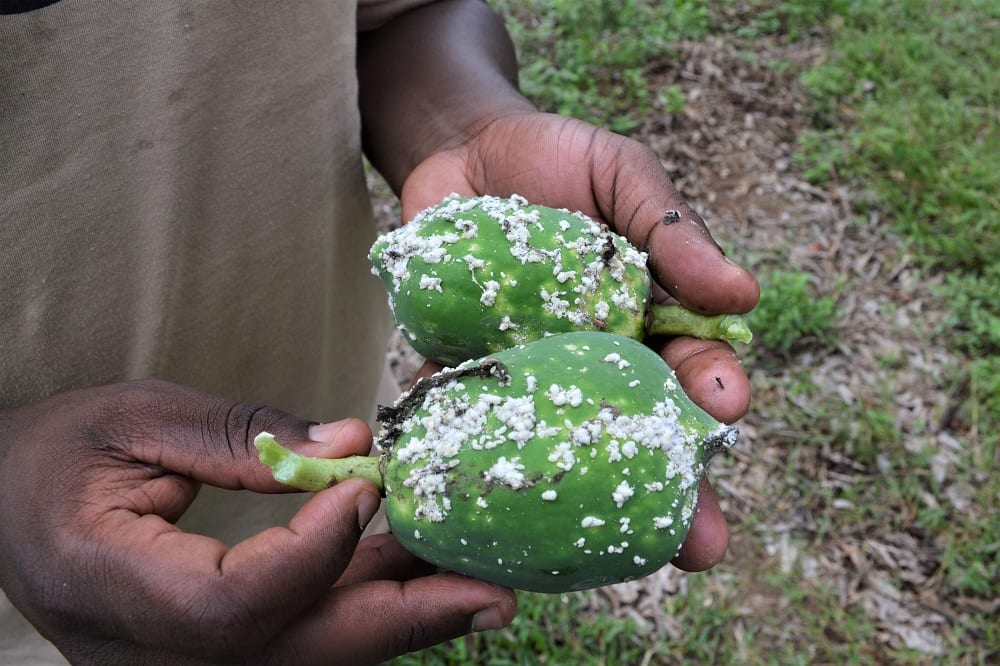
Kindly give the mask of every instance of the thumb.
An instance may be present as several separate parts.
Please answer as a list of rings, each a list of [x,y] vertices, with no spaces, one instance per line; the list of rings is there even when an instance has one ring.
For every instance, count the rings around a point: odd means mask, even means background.
[[[635,246],[648,253],[650,270],[655,281],[685,306],[698,311],[710,313],[743,313],[753,309],[759,297],[759,285],[751,273],[729,260],[711,235],[703,220],[683,199],[672,183],[654,152],[635,141],[605,132],[604,139],[592,153],[590,166],[596,205],[602,217]]]
[[[95,419],[95,426],[111,432],[102,433],[107,440],[123,442],[129,455],[141,462],[151,464],[206,484],[228,489],[245,489],[261,492],[287,492],[291,489],[274,480],[270,470],[259,461],[254,439],[262,431],[271,432],[279,440],[308,455],[332,457],[369,453],[372,441],[371,431],[364,422],[354,419],[317,426],[273,407],[231,400],[167,382],[149,380],[115,385],[106,389],[115,393],[103,401],[109,407]]]

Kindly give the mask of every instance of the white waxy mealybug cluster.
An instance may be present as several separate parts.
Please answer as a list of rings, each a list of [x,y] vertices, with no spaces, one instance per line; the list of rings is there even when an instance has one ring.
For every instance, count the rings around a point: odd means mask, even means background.
[[[583,395],[581,390],[574,385],[568,388],[564,388],[556,384],[552,384],[549,388],[547,395],[554,405],[559,406],[568,405],[572,407],[577,407],[581,405],[583,401]]]
[[[424,429],[422,436],[412,436],[393,453],[399,460],[412,466],[403,485],[413,490],[416,501],[415,518],[442,522],[451,508],[447,496],[447,478],[460,463],[458,456],[464,449],[490,450],[510,441],[522,450],[536,439],[547,442],[546,459],[562,472],[586,473],[578,464],[581,454],[591,458],[597,454],[596,443],[604,441],[610,463],[634,459],[644,450],[656,451],[666,457],[665,478],[636,486],[626,480],[619,480],[608,492],[619,510],[639,491],[650,493],[663,491],[666,482],[674,482],[682,493],[698,482],[697,459],[699,436],[680,425],[678,407],[668,399],[656,403],[651,413],[635,416],[621,413],[610,407],[600,409],[595,418],[575,423],[569,419],[561,426],[538,419],[534,395],[530,392],[523,396],[502,397],[486,391],[469,395],[460,381],[453,381],[428,390],[420,409],[402,424],[403,432],[410,432],[418,425]],[[520,457],[501,457],[484,475],[486,480],[513,490],[519,490],[527,485]],[[571,409],[590,404],[579,387],[552,384],[543,396],[557,409]],[[629,366],[616,354],[604,360],[625,369]],[[537,386],[534,374],[527,374],[525,380],[532,392]],[[668,516],[655,520],[658,529],[666,528]],[[555,498],[555,490],[545,491],[544,499]],[[588,516],[589,525],[597,525],[592,520],[605,520],[597,516]],[[621,474],[629,477],[629,468],[623,467]]]
[[[489,280],[484,284],[483,291],[480,301],[482,304],[488,307],[492,307],[495,303],[500,287],[500,283],[493,280]]]
[[[622,481],[615,489],[612,494],[612,498],[618,508],[622,508],[625,503],[634,495],[634,488],[626,481]]]
[[[519,462],[520,458],[516,457],[508,461],[506,457],[501,456],[498,460],[484,475],[485,480],[489,482],[494,481],[514,490],[518,490],[525,486],[524,465]]]
[[[443,293],[443,290],[441,286],[442,281],[441,278],[433,277],[426,275],[422,275],[419,284],[420,289],[433,290]]]
[[[464,262],[476,283],[483,289],[480,301],[484,307],[494,307],[504,286],[496,279],[479,282],[475,273],[488,268],[487,254],[478,257],[474,249],[453,257],[450,247],[464,240],[473,240],[481,235],[479,223],[468,218],[477,209],[496,222],[507,241],[510,254],[521,264],[552,262],[554,284],[565,285],[565,289],[540,287],[538,294],[543,310],[558,319],[567,319],[575,326],[587,328],[597,324],[599,329],[612,313],[611,307],[640,313],[646,305],[637,301],[635,288],[628,282],[626,268],[630,266],[645,271],[647,256],[586,215],[559,210],[565,217],[557,222],[556,248],[542,247],[553,236],[552,229],[542,226],[540,211],[518,194],[508,199],[487,196],[464,199],[452,195],[440,205],[422,211],[409,223],[384,236],[380,241],[384,244],[371,271],[377,275],[384,273],[392,280],[389,302],[394,309],[393,294],[399,294],[411,279],[410,260],[417,258],[430,265]],[[419,289],[443,293],[448,285],[427,276],[420,276]],[[516,330],[519,322],[505,321],[500,330]],[[604,298],[595,297],[609,279]],[[518,281],[511,279],[506,282],[513,288]],[[564,260],[575,262],[572,266],[563,265]],[[566,237],[573,230],[575,238]]]

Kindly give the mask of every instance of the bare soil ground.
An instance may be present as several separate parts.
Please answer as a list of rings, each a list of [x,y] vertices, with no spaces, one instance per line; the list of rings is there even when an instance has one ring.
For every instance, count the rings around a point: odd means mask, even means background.
[[[941,545],[915,529],[852,522],[851,500],[819,506],[816,492],[794,492],[794,481],[836,491],[865,477],[878,484],[881,460],[858,462],[848,440],[843,449],[813,442],[809,424],[788,414],[824,410],[817,418],[851,432],[853,414],[889,391],[906,449],[916,454],[932,443],[938,452],[929,464],[935,483],[949,486],[949,470],[961,452],[943,416],[953,412],[951,389],[941,380],[957,362],[932,335],[946,315],[876,213],[858,222],[852,203],[866,195],[845,186],[820,190],[803,180],[793,161],[797,133],[806,125],[796,73],[822,55],[822,45],[782,46],[762,40],[751,45],[717,41],[680,44],[678,58],[651,65],[649,73],[665,87],[678,85],[688,99],[682,114],[652,117],[635,135],[657,151],[682,193],[704,216],[718,241],[735,259],[758,270],[774,266],[809,273],[818,292],[835,295],[839,313],[837,344],[825,346],[806,342],[782,358],[748,355],[746,362],[756,396],[750,413],[741,423],[742,441],[729,460],[713,466],[713,478],[733,529],[727,561],[706,578],[705,596],[724,602],[736,615],[728,628],[738,640],[795,642],[795,616],[761,625],[757,618],[788,614],[788,591],[756,577],[760,571],[785,572],[834,590],[836,604],[862,610],[878,638],[865,651],[874,662],[899,649],[931,658],[944,653],[973,612],[997,612],[999,604],[947,593],[941,579]],[[640,625],[665,637],[681,638],[684,628],[663,610],[665,599],[686,590],[692,578],[669,567],[644,580],[602,589],[590,597],[593,609],[634,617]],[[399,338],[390,354],[402,386],[407,384],[421,361]],[[397,209],[387,196],[376,200],[381,225],[396,225]],[[972,510],[961,486],[942,492],[957,510]],[[825,633],[827,641],[851,641],[833,625]],[[811,384],[807,391],[792,390],[805,376]],[[840,416],[828,414],[831,404],[842,406]],[[809,610],[808,599],[792,608]],[[776,69],[772,60],[791,64]]]

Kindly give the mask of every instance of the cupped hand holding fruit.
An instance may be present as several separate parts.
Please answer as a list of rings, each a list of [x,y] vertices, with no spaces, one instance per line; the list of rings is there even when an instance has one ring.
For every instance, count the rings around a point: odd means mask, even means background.
[[[416,167],[402,185],[402,216],[405,221],[454,192],[462,196],[519,194],[534,203],[581,212],[603,222],[627,238],[636,248],[648,252],[650,271],[660,290],[693,311],[711,314],[750,312],[759,298],[759,286],[752,275],[726,258],[697,214],[683,201],[654,153],[640,143],[574,119],[537,112],[519,110],[500,115],[467,138],[431,154]],[[730,423],[742,417],[749,408],[750,392],[748,380],[736,352],[726,342],[680,337],[654,342],[691,398],[721,422]],[[703,482],[697,511],[685,545],[674,564],[688,570],[703,570],[715,565],[725,553],[729,530],[710,485]]]
[[[366,454],[372,445],[371,430],[357,419],[317,426],[261,405],[243,404],[165,382],[141,381],[63,393],[41,402],[0,411],[0,583],[9,598],[72,663],[200,664],[205,663],[373,663],[474,630],[499,627],[512,619],[517,603],[509,590],[456,575],[436,574],[387,536],[357,541],[379,504],[378,490],[362,480],[347,481],[313,496],[286,526],[270,528],[232,546],[202,535],[184,532],[175,525],[203,484],[271,493],[288,491],[259,463],[251,439],[266,428],[310,455],[338,457]]]

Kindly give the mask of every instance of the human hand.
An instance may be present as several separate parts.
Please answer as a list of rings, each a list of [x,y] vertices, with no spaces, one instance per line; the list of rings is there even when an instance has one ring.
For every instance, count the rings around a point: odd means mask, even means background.
[[[514,108],[481,125],[467,137],[452,140],[418,164],[402,185],[401,196],[403,220],[408,220],[425,207],[435,204],[452,192],[465,196],[520,194],[533,203],[581,211],[608,224],[648,254],[658,299],[672,298],[691,309],[708,314],[749,312],[757,302],[760,288],[752,275],[726,258],[699,216],[683,201],[654,154],[638,142],[571,118]],[[750,404],[749,382],[734,350],[725,342],[675,338],[653,341],[693,400],[721,421],[730,423],[744,416]],[[709,568],[722,560],[728,543],[728,528],[713,489],[703,480],[697,512],[685,543],[674,564],[690,572]]]
[[[0,584],[13,603],[74,663],[198,663],[236,660],[240,663],[373,663],[473,631],[508,624],[517,610],[512,591],[453,574],[436,574],[386,535],[357,541],[380,501],[376,488],[364,480],[350,480],[313,495],[286,527],[270,528],[232,547],[204,536],[182,532],[173,524],[193,500],[201,483],[268,493],[287,492],[256,459],[253,436],[266,429],[307,455],[335,457],[369,453],[372,438],[367,425],[356,419],[313,426],[274,409],[237,403],[164,382],[142,381],[65,393],[38,403],[0,412]]]

